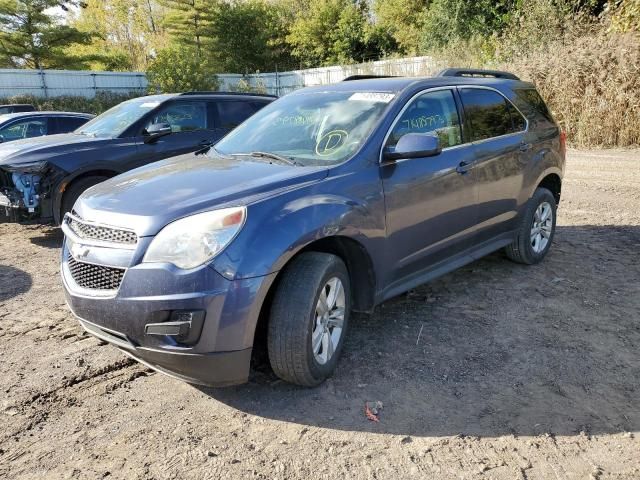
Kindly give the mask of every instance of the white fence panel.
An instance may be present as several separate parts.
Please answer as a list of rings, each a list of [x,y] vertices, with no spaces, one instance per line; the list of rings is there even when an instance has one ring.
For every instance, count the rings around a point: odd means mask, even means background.
[[[105,72],[83,71],[0,69],[0,98],[21,95],[33,95],[38,97],[77,96],[92,98],[99,92],[128,93],[137,93],[144,94],[147,89],[147,81],[145,73],[135,72]]]
[[[397,59],[391,59],[352,65],[340,66],[334,66],[284,72],[275,72],[251,74],[245,76],[236,74],[224,74],[218,75],[221,85],[221,90],[234,89],[240,80],[244,79],[250,86],[265,90],[269,93],[280,96],[303,87],[329,84],[338,82],[351,75],[381,75],[418,77],[419,76],[430,76],[447,66],[443,63],[436,61],[431,57],[423,56]]]
[[[280,96],[303,87],[329,84],[338,82],[351,75],[429,76],[446,66],[429,56],[391,59],[353,65],[335,66],[284,72],[273,72],[244,75],[238,74],[219,74],[220,90],[237,90],[241,81],[245,82],[248,86]],[[0,69],[0,98],[27,94],[43,97],[52,97],[65,95],[80,96],[91,98],[99,92],[130,93],[138,93],[143,96],[148,89],[148,83],[145,74],[140,72],[107,72],[87,71],[41,70]]]

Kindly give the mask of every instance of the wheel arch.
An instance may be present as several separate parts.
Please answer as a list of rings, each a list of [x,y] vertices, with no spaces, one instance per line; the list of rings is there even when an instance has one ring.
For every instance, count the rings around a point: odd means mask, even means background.
[[[352,311],[370,313],[375,305],[376,282],[375,269],[372,259],[363,244],[353,238],[341,235],[323,237],[309,243],[298,250],[290,257],[279,271],[269,287],[260,310],[254,331],[253,346],[258,356],[266,353],[266,335],[269,319],[269,314],[273,297],[279,286],[282,274],[293,260],[303,253],[308,252],[317,252],[330,253],[336,255],[345,263],[351,281],[352,303]]]
[[[561,195],[562,181],[561,177],[556,173],[549,173],[541,179],[538,183],[537,188],[545,188],[549,190],[553,195],[555,199],[557,204],[559,204]]]
[[[97,168],[87,169],[73,174],[66,177],[60,182],[55,190],[53,198],[53,213],[56,224],[60,224],[62,220],[62,207],[65,194],[74,183],[86,178],[96,176],[103,176],[109,178],[119,175],[121,172],[112,169],[106,168]]]

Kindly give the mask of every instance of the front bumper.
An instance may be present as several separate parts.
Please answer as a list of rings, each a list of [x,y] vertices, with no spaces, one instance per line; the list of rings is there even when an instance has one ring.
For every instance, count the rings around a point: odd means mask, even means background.
[[[145,264],[140,261],[151,239],[142,237],[135,249],[129,250],[127,258],[119,249],[83,245],[78,249],[77,236],[72,243],[67,237],[63,246],[61,273],[68,305],[89,333],[116,346],[135,359],[159,371],[188,382],[211,386],[218,386],[242,383],[247,380],[255,329],[262,305],[275,274],[247,279],[228,280],[207,265],[186,272],[168,264]],[[109,256],[125,272],[116,290],[94,290],[80,287],[74,279],[71,269],[78,260],[71,254],[69,245],[73,245],[72,251],[83,253],[83,259],[100,264],[109,264]],[[150,334],[149,325],[157,326],[172,325],[175,315],[183,312],[196,312],[204,318],[195,335],[185,344],[178,335]]]
[[[227,386],[246,382],[249,371],[252,348],[236,351],[205,354],[159,351],[152,349],[138,347],[125,341],[119,333],[111,331],[92,323],[79,319],[81,326],[89,333],[120,348],[125,354],[157,371],[186,382],[208,386]]]

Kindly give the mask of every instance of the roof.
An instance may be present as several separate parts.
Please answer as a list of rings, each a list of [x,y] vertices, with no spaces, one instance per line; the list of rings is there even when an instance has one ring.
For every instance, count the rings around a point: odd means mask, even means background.
[[[243,97],[274,98],[278,98],[276,95],[256,93],[252,92],[239,92],[217,91],[194,91],[190,92],[185,92],[178,95],[183,96],[204,96],[208,97],[213,96],[238,96]]]
[[[384,77],[360,79],[328,85],[309,87],[292,92],[290,95],[296,94],[296,92],[305,93],[328,91],[361,92],[359,91],[399,93],[409,87],[418,86],[424,88],[430,88],[444,86],[469,85],[494,86],[495,87],[508,85],[511,86],[532,86],[529,83],[520,81],[502,78],[476,77],[462,77],[443,76],[439,77]]]
[[[88,113],[76,112],[54,111],[33,111],[29,112],[19,112],[7,114],[0,114],[0,121],[3,122],[23,117],[44,116],[51,116],[55,115],[82,117],[90,119],[96,116]]]
[[[266,98],[271,99],[275,99],[278,97],[272,95],[252,93],[232,92],[208,91],[203,91],[199,92],[196,91],[192,92],[175,93],[163,94],[157,94],[133,98],[126,101],[133,102],[139,101],[162,102],[172,99],[184,96],[187,96],[191,98],[221,98],[235,96],[235,97],[265,99]]]

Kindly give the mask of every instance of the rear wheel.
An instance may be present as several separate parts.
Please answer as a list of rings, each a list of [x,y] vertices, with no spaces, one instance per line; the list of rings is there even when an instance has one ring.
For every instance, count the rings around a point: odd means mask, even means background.
[[[550,249],[555,232],[557,207],[555,197],[547,188],[538,188],[528,203],[518,231],[516,240],[510,245],[506,247],[505,252],[510,259],[516,262],[526,264],[534,264],[540,262],[546,255]]]
[[[102,176],[90,176],[74,181],[68,188],[64,194],[61,209],[60,222],[66,213],[71,212],[72,209],[77,200],[82,193],[91,187],[100,183],[108,179],[110,177]]]
[[[344,263],[335,255],[317,252],[308,252],[300,255],[291,262],[283,273],[272,302],[268,333],[268,345],[269,359],[274,372],[281,378],[289,382],[305,386],[314,386],[319,384],[333,373],[342,349],[350,315],[351,297],[349,275]]]

